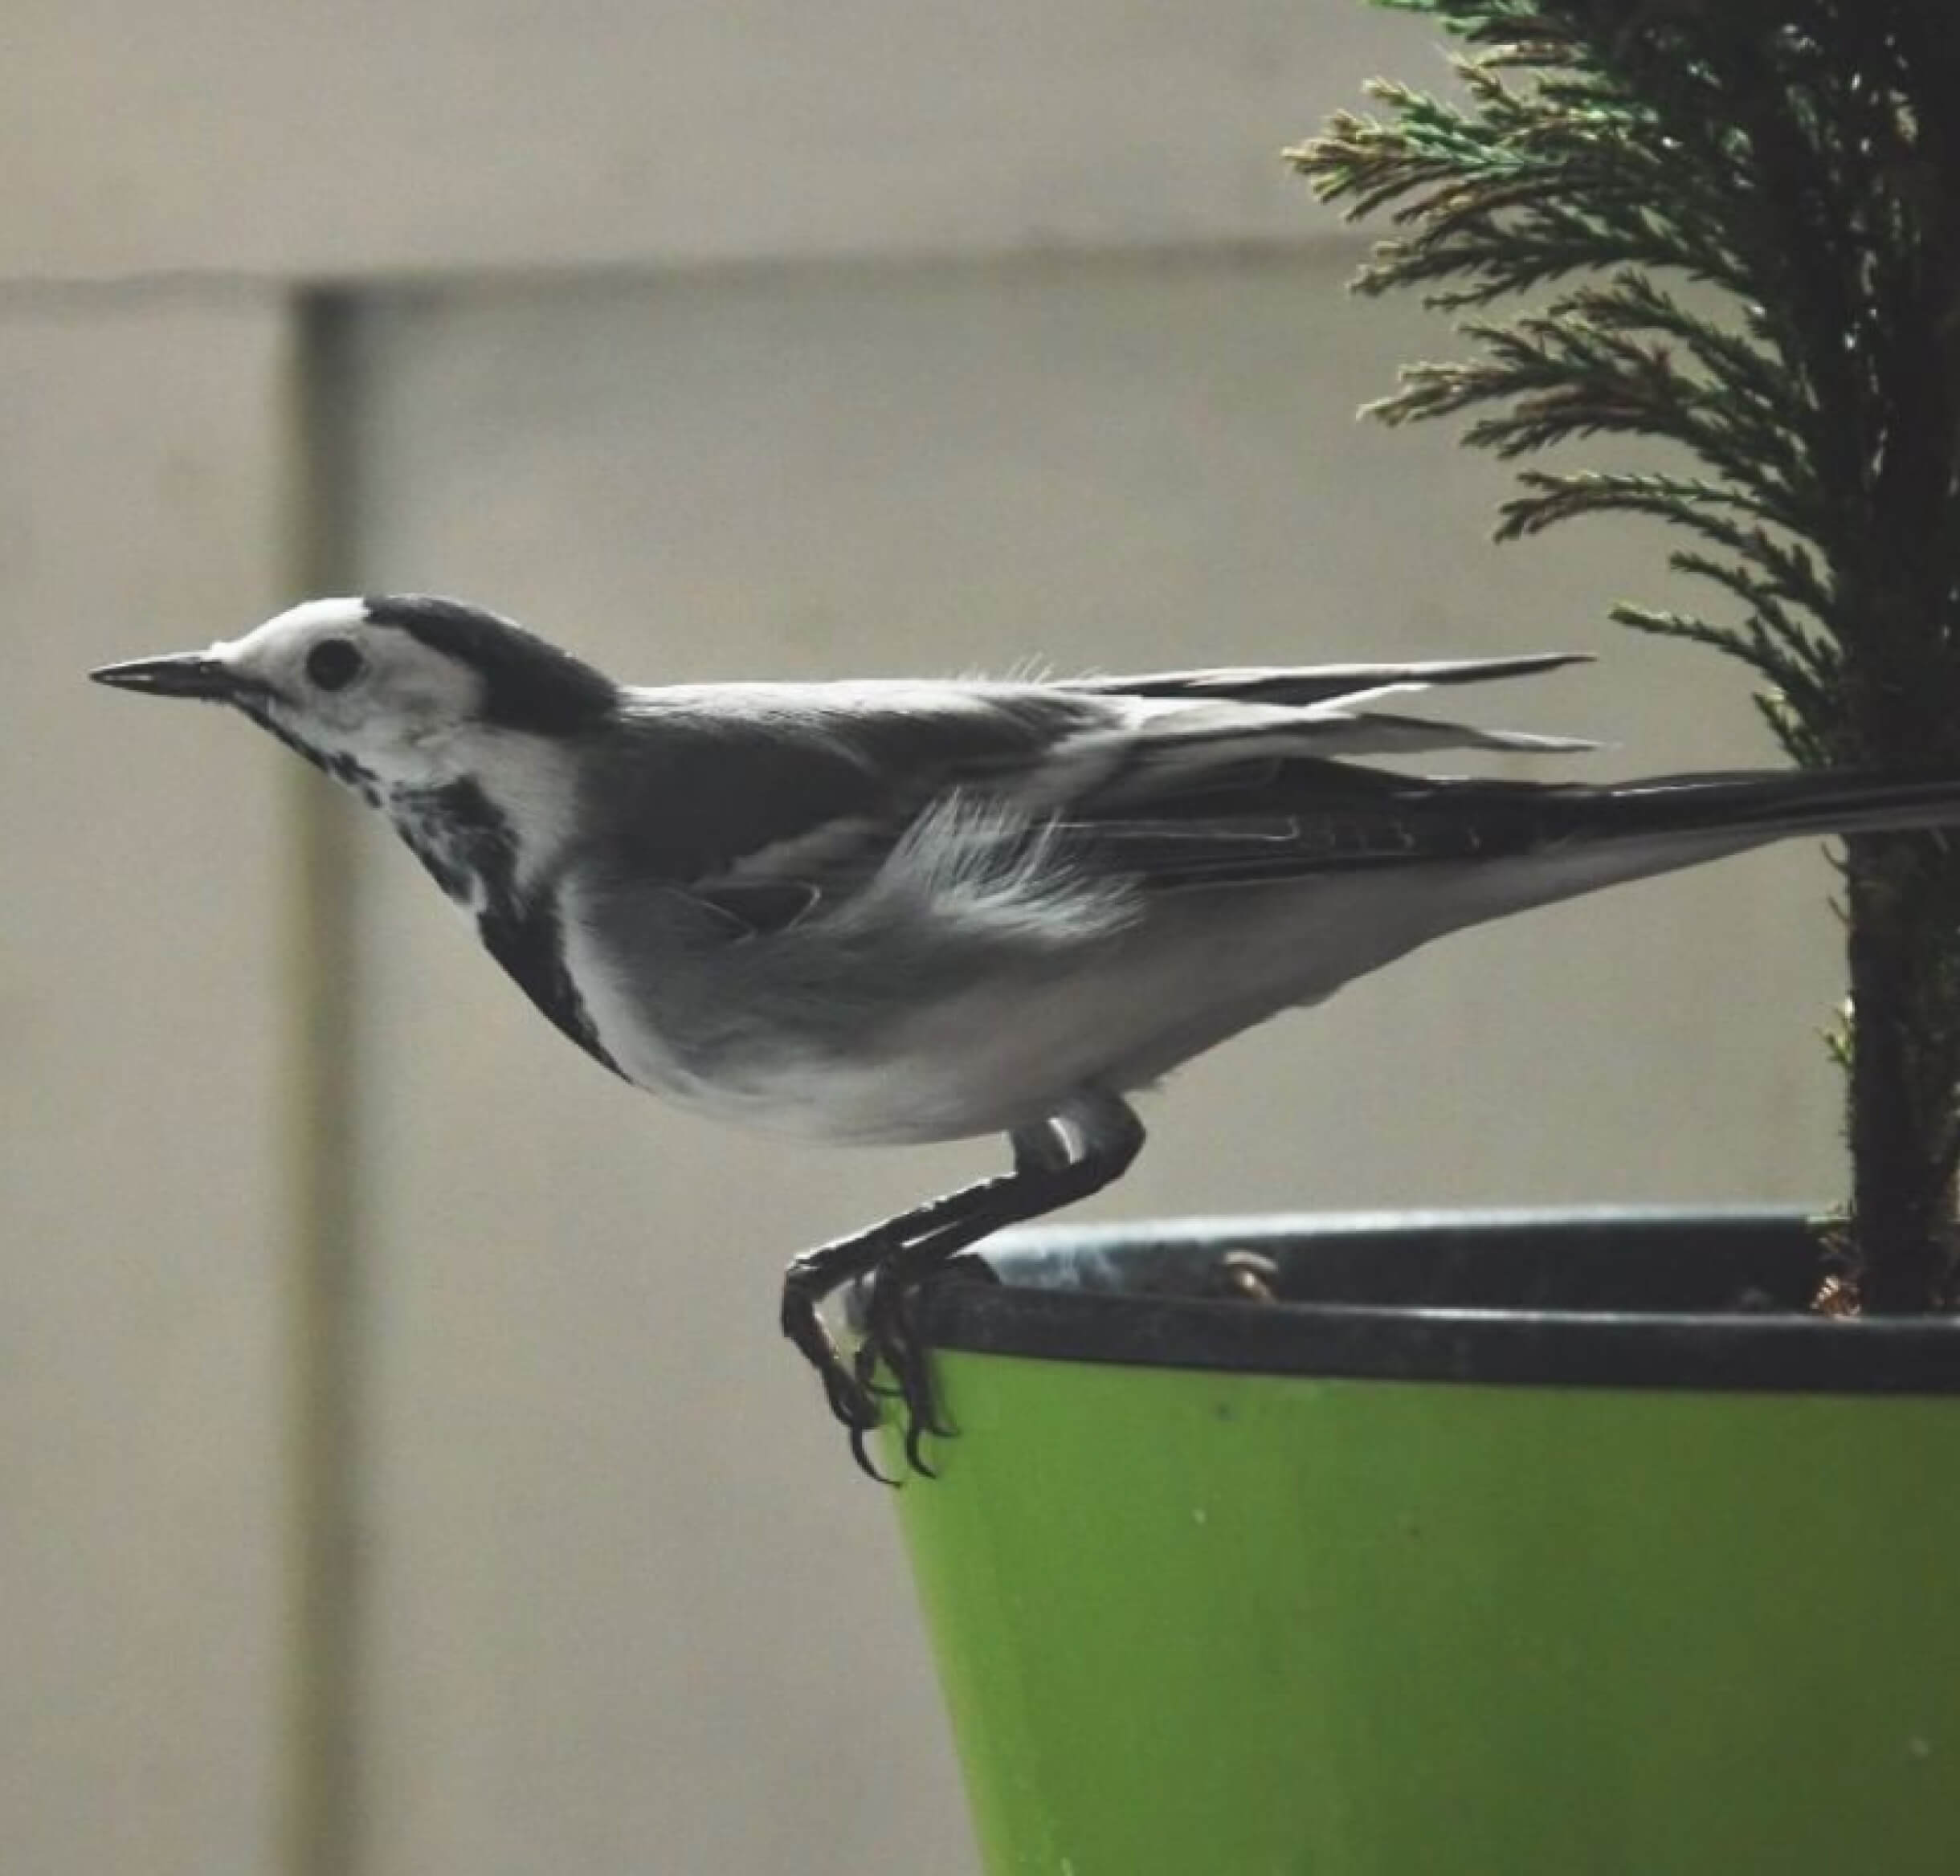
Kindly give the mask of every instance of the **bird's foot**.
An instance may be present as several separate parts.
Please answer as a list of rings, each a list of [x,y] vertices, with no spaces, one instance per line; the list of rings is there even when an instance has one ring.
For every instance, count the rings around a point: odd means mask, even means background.
[[[867,1288],[863,1338],[855,1354],[854,1379],[868,1393],[896,1400],[902,1424],[904,1461],[909,1470],[930,1478],[937,1474],[923,1455],[924,1436],[949,1437],[952,1430],[940,1418],[927,1355],[918,1338],[913,1315],[912,1285],[901,1272],[885,1265],[873,1273]]]
[[[873,1270],[865,1287],[862,1339],[854,1361],[854,1378],[868,1393],[897,1402],[904,1423],[903,1442],[905,1461],[909,1469],[929,1478],[937,1475],[922,1452],[925,1438],[949,1438],[957,1432],[944,1417],[933,1380],[929,1352],[917,1328],[917,1303],[924,1290],[945,1282],[998,1283],[998,1276],[980,1256],[964,1253],[918,1274],[902,1257],[888,1260]]]
[[[847,1430],[848,1447],[855,1463],[872,1481],[892,1487],[900,1482],[882,1472],[869,1457],[868,1438],[884,1421],[879,1390],[832,1349],[830,1362],[819,1367],[831,1413]]]
[[[845,1428],[852,1459],[865,1474],[880,1483],[898,1484],[879,1469],[870,1457],[869,1437],[886,1421],[885,1401],[894,1402],[904,1423],[904,1450],[906,1467],[926,1477],[936,1476],[923,1455],[921,1442],[928,1433],[949,1438],[950,1431],[938,1415],[927,1359],[914,1329],[910,1295],[917,1268],[898,1250],[882,1250],[860,1279],[857,1294],[862,1340],[848,1360],[842,1352],[821,1314],[822,1298],[834,1283],[831,1246],[791,1265],[783,1292],[782,1329],[820,1377],[832,1416]],[[977,1259],[952,1260],[992,1276]]]
[[[819,1369],[831,1412],[841,1425],[855,1432],[868,1432],[882,1423],[884,1414],[875,1390],[868,1386],[835,1351]]]
[[[784,1332],[819,1376],[832,1416],[846,1429],[853,1458],[862,1470],[878,1482],[892,1483],[870,1462],[866,1448],[867,1436],[883,1422],[884,1411],[876,1393],[841,1352],[820,1314],[820,1291],[814,1283],[798,1280],[794,1270],[784,1291],[782,1322]]]

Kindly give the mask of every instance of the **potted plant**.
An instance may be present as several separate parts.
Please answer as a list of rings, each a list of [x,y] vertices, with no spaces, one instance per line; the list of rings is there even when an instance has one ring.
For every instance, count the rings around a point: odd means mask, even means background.
[[[1946,1872],[1960,1856],[1960,1642],[1949,1610],[1960,1499],[1946,1484],[1960,1424],[1960,850],[1928,836],[1852,840],[1842,863],[1850,993],[1832,1044],[1847,1072],[1851,1196],[1835,1220],[1765,1213],[1302,1219],[1032,1233],[987,1256],[1002,1283],[941,1286],[919,1305],[958,1438],[900,1501],[990,1872],[1427,1876],[1497,1872]],[[1623,623],[1711,645],[1754,671],[1769,728],[1799,765],[1960,769],[1960,18],[1938,0],[1405,0],[1463,43],[1454,97],[1378,84],[1379,119],[1341,114],[1291,157],[1323,198],[1394,225],[1358,283],[1465,314],[1466,360],[1415,366],[1376,413],[1392,422],[1467,413],[1469,441],[1513,459],[1603,434],[1673,445],[1662,468],[1525,467],[1499,531],[1513,537],[1595,512],[1650,515],[1685,536],[1671,564],[1711,585],[1708,615],[1620,607]]]

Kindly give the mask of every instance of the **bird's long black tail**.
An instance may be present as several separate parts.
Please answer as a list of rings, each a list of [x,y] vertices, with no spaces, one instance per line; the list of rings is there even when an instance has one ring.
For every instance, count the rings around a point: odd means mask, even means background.
[[[1586,831],[1603,836],[1676,834],[1700,831],[1751,835],[1762,841],[1808,834],[1846,834],[1960,826],[1960,774],[1840,771],[1686,775],[1656,778],[1594,791],[1574,817]]]
[[[1610,787],[1542,789],[1531,802],[1500,783],[1484,801],[1497,812],[1481,818],[1486,857],[1476,909],[1456,922],[1464,925],[1620,884],[1696,867],[1786,838],[1960,827],[1960,774],[1758,772],[1657,777]],[[1521,807],[1529,830],[1505,822],[1506,812]],[[1512,842],[1510,859],[1498,857]]]

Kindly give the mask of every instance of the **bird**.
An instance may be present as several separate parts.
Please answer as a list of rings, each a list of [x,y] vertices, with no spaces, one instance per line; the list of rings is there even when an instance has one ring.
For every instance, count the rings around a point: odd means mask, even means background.
[[[950,1435],[914,1323],[920,1287],[962,1266],[994,1232],[1086,1198],[1122,1177],[1145,1142],[1133,1099],[1190,1058],[1457,930],[1789,838],[1939,828],[1960,821],[1960,774],[1775,770],[1660,776],[1607,785],[1439,776],[1376,764],[1472,750],[1549,757],[1595,748],[1581,739],[1480,728],[1408,710],[1412,695],[1538,675],[1586,660],[1573,653],[1048,678],[626,684],[504,617],[455,598],[394,594],[308,600],[208,650],[109,664],[88,675],[125,691],[223,704],[251,720],[382,813],[532,1004],[596,1062],[635,1087],[729,1121],[815,1140],[896,1144],[1003,1135],[1010,1168],[794,1258],[782,1281],[781,1329],[815,1371],[860,1467],[880,1478],[866,1440],[895,1409],[907,1467],[930,1475],[924,1439]],[[857,1284],[862,1338],[848,1352],[825,1317],[827,1299]]]

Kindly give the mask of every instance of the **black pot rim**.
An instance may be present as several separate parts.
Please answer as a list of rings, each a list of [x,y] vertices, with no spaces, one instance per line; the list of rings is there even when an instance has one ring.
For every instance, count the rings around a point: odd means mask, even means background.
[[[982,1254],[1000,1282],[943,1282],[920,1298],[919,1326],[936,1348],[1041,1359],[1268,1374],[1552,1386],[1896,1394],[1960,1394],[1960,1316],[1826,1319],[1804,1307],[1826,1266],[1811,1215],[1793,1208],[1618,1208],[1276,1215],[1027,1228],[988,1242]],[[1272,1259],[1279,1301],[1250,1301],[1223,1287],[1221,1258],[1234,1250]]]

